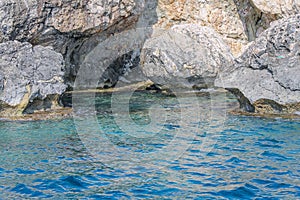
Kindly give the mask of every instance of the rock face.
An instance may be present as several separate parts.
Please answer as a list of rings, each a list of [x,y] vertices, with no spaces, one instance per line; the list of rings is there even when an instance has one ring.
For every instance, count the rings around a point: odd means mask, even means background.
[[[65,91],[67,82],[71,87],[76,75],[77,71],[84,57],[96,46],[112,34],[125,30],[135,25],[141,12],[146,4],[142,1],[136,0],[123,0],[119,1],[113,0],[98,1],[92,0],[65,0],[61,1],[53,0],[23,0],[19,1],[13,0],[4,0],[0,2],[0,33],[1,55],[0,63],[1,67],[0,77],[1,101],[1,115],[15,115],[23,113],[28,113],[38,110],[52,107],[57,101],[58,96]],[[13,58],[11,62],[9,58]]]
[[[72,88],[78,72],[91,52],[103,53],[99,45],[108,41],[118,33],[138,28],[142,29],[146,27],[150,28],[139,40],[139,44],[131,48],[123,44],[115,45],[121,49],[109,47],[115,55],[109,54],[105,55],[110,62],[101,68],[93,69],[101,72],[102,76],[100,82],[105,87],[115,86],[119,82],[130,83],[144,80],[148,77],[153,81],[162,85],[169,85],[173,87],[194,87],[203,88],[212,86],[217,75],[221,69],[226,87],[238,87],[242,93],[237,92],[238,96],[244,97],[242,102],[249,102],[243,107],[252,110],[251,103],[261,98],[266,99],[264,103],[271,99],[281,104],[296,102],[299,97],[299,23],[299,19],[292,16],[299,13],[299,1],[293,0],[230,0],[226,1],[214,0],[102,0],[0,0],[0,76],[1,106],[2,114],[13,114],[26,113],[50,107],[57,103],[57,98],[66,88],[65,82]],[[229,67],[233,62],[233,55],[238,57],[254,39],[258,39],[235,62],[233,70]],[[285,19],[278,22],[273,22],[281,18]],[[273,107],[278,108],[274,102]],[[94,74],[94,70],[88,73]]]
[[[234,55],[240,54],[244,47],[250,41],[254,40],[256,36],[269,26],[270,22],[282,17],[273,9],[274,5],[285,11],[283,17],[288,13],[296,13],[299,9],[298,2],[291,0],[280,1],[242,0],[230,0],[226,1],[214,0],[190,0],[186,1],[162,0],[145,1],[139,0],[107,0],[103,1],[91,0],[65,0],[61,1],[57,0],[2,0],[0,3],[0,42],[12,40],[17,40],[22,42],[27,41],[35,45],[48,45],[53,46],[55,50],[65,55],[70,48],[76,48],[71,45],[75,42],[75,46],[81,46],[83,41],[77,43],[75,38],[88,38],[93,35],[103,32],[117,32],[137,22],[141,15],[147,17],[148,22],[142,22],[143,26],[156,24],[156,27],[167,28],[177,24],[194,23],[204,26],[209,26],[222,35],[223,38],[230,47]],[[157,14],[153,15],[150,24],[148,12],[152,12],[157,10]]]
[[[158,9],[158,16],[159,18],[156,27],[166,28],[170,28],[174,25],[190,23],[193,24],[197,24],[203,26],[209,26],[219,33],[231,48],[234,54],[238,54],[241,50],[248,42],[244,27],[242,21],[241,21],[235,4],[233,0],[226,1],[212,0],[209,1],[205,0],[198,1],[198,0],[179,1],[169,0],[159,0]]]
[[[51,47],[33,46],[27,42],[23,43],[15,41],[11,41],[0,44],[0,90],[1,88],[0,97],[0,109],[1,115],[19,115],[26,111],[31,112],[35,109],[29,107],[34,104],[40,104],[36,108],[46,109],[47,108],[52,108],[57,106],[59,94],[60,95],[66,90],[66,86],[63,82],[64,70],[64,63],[62,55],[53,51]]]
[[[157,27],[168,28],[177,24],[181,24],[192,23],[210,27],[220,34],[226,43],[230,46],[232,53],[236,56],[240,54],[249,41],[253,41],[262,31],[269,27],[270,23],[278,18],[270,13],[264,13],[257,7],[255,7],[251,0],[229,0],[225,1],[215,0],[190,0],[186,1],[180,0],[181,1],[169,0],[158,0],[158,20]]]
[[[132,34],[139,32],[151,32],[152,28],[152,25],[156,23],[157,19],[156,11],[157,3],[156,1],[146,1],[140,4],[140,0],[135,0],[135,14],[122,18],[120,22],[101,32],[94,34],[90,37],[86,37],[80,38],[73,43],[69,45],[68,52],[66,56],[66,66],[67,64],[66,77],[67,81],[72,85],[80,68],[83,64],[87,56],[94,51],[96,51],[101,54],[97,47],[107,43],[107,41],[114,43],[119,39],[120,35],[125,35],[131,31],[136,32]],[[144,34],[145,38],[142,40],[137,40],[140,44],[138,49],[131,49],[126,45],[120,44],[119,51],[125,54],[120,55],[118,51],[112,50],[114,53],[108,55],[115,60],[107,65],[110,65],[103,80],[100,81],[102,85],[112,86],[120,79],[117,77],[127,75],[124,79],[126,81],[131,82],[131,78],[135,79],[129,73],[126,66],[133,64],[130,68],[134,68],[139,60],[139,53],[144,42],[149,36],[145,36],[150,34]],[[130,41],[134,43],[136,39],[134,35]],[[138,52],[138,56],[136,59],[136,52]],[[120,56],[117,58],[114,56],[116,55]],[[138,10],[142,7],[142,11]],[[134,51],[134,55],[130,54]],[[120,36],[126,38],[127,36]],[[105,68],[109,66],[102,66]],[[137,67],[135,71],[138,71]],[[139,71],[138,74],[142,74]],[[108,84],[105,83],[107,80]]]
[[[32,41],[43,35],[47,35],[64,33],[77,36],[90,35],[96,32],[102,31],[131,15],[136,14],[141,5],[137,5],[139,1],[129,0],[124,0],[120,1],[110,0],[101,1],[91,0],[62,0],[43,0],[39,1],[35,0],[23,0],[19,1],[9,0],[4,0],[0,2],[0,11],[1,26],[0,41],[11,40],[27,40]]]
[[[150,80],[159,85],[166,85],[170,87],[197,87],[204,88],[212,86],[215,78],[219,70],[228,66],[232,62],[233,58],[227,45],[222,40],[219,34],[216,33],[213,29],[193,24],[183,25],[173,26],[170,30],[161,32],[157,30],[153,37],[146,42],[143,48],[141,56],[141,67],[143,72]]]
[[[299,14],[300,10],[300,1],[296,0],[251,0],[254,5],[260,10],[264,13],[279,15],[285,17],[291,16],[297,14]]]
[[[136,23],[138,17],[144,5],[138,0],[121,0],[123,1],[109,0],[100,1],[94,0],[0,0],[0,42],[17,40],[21,42],[28,42],[34,45],[52,46],[56,52],[61,53],[64,57],[66,65],[66,77],[71,76],[72,79],[74,65],[74,58],[78,57],[77,51],[84,56],[85,52],[91,50],[94,42],[99,42],[101,37],[108,37],[111,33],[124,30],[126,27]],[[83,43],[96,35],[104,33],[86,44]],[[79,48],[84,45],[84,50]]]
[[[228,88],[237,88],[253,103],[258,100],[262,99],[266,99],[274,101],[280,104],[289,104],[299,102],[300,96],[300,19],[300,15],[282,19],[275,22],[253,43],[249,47],[243,54],[243,55],[235,60],[235,65],[230,69],[223,71],[220,76],[216,81],[217,86]]]
[[[101,42],[113,34],[131,28],[136,24],[143,9],[149,10],[144,1],[138,0],[106,0],[102,1],[92,0],[40,0],[4,0],[0,2],[0,42],[17,40],[23,42],[28,42],[33,45],[52,46],[56,52],[61,53],[64,57],[66,69],[65,70],[65,79],[68,84],[72,86],[78,70],[85,56],[91,51]]]

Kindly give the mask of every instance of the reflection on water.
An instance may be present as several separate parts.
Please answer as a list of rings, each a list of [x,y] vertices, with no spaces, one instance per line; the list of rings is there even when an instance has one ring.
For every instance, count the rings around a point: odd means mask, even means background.
[[[232,97],[217,96],[213,98],[204,95],[192,96],[185,95],[178,103],[178,98],[165,96],[160,94],[136,93],[130,99],[130,119],[140,126],[147,126],[155,120],[151,117],[158,113],[166,116],[165,122],[155,121],[156,128],[160,127],[159,132],[149,132],[139,137],[129,134],[114,121],[116,115],[122,115],[122,110],[118,113],[112,111],[110,107],[110,95],[97,95],[96,100],[96,108],[99,127],[89,127],[90,130],[100,128],[114,146],[126,153],[133,152],[137,155],[141,155],[153,152],[158,152],[162,148],[170,146],[176,132],[185,133],[176,138],[179,143],[172,146],[174,152],[168,152],[171,156],[180,150],[180,144],[189,144],[188,148],[176,159],[165,158],[163,153],[155,157],[146,164],[142,158],[129,162],[120,159],[112,165],[94,155],[96,151],[91,151],[82,138],[83,134],[77,132],[73,119],[57,121],[29,122],[0,122],[0,199],[16,199],[37,197],[58,199],[77,198],[95,199],[146,198],[183,199],[187,198],[228,199],[248,199],[252,198],[263,199],[270,197],[292,199],[297,199],[300,195],[300,172],[299,168],[300,138],[300,122],[277,119],[265,119],[249,117],[227,116],[221,124],[217,122],[225,118],[218,116],[237,103]],[[199,118],[194,119],[189,116],[196,116],[192,108],[182,111],[182,107],[192,107],[197,100],[202,113]],[[193,133],[191,138],[182,136],[191,134],[185,132],[189,127],[198,127],[198,131]],[[212,115],[211,107],[212,100],[216,109]],[[208,146],[210,141],[212,148],[203,148],[205,141]],[[116,152],[110,152],[107,157],[117,156]],[[190,119],[184,123],[178,123],[183,118]],[[154,103],[160,105],[153,107]]]

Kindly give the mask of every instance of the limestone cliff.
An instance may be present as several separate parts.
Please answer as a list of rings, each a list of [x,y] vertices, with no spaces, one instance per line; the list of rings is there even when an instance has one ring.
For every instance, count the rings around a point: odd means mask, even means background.
[[[219,77],[216,81],[217,86],[228,88],[237,88],[253,103],[261,99],[266,99],[274,101],[281,104],[289,104],[299,102],[300,96],[300,15],[296,15],[276,21],[253,43],[249,47],[240,57],[235,60],[235,65],[226,69],[225,71],[221,72]]]
[[[244,83],[248,76],[262,77],[258,82],[265,80],[277,87],[276,91],[284,91],[279,95],[264,85],[261,97],[272,99],[280,103],[290,102],[283,98],[288,95],[296,101],[299,79],[288,78],[286,74],[296,76],[298,58],[296,52],[299,37],[293,32],[298,30],[296,22],[292,20],[299,11],[299,1],[293,0],[230,0],[226,1],[216,0],[111,0],[98,1],[94,0],[1,0],[0,5],[0,43],[2,48],[0,66],[1,110],[14,109],[19,113],[33,112],[38,107],[42,109],[44,102],[58,103],[58,98],[67,88],[72,89],[75,80],[79,69],[84,63],[88,55],[95,50],[99,51],[99,44],[103,43],[108,44],[110,39],[114,40],[116,34],[136,28],[140,29],[144,35],[138,42],[135,49],[126,49],[126,45],[119,45],[121,54],[115,54],[101,71],[106,70],[100,82],[104,87],[111,87],[121,80],[128,82],[147,79],[147,76],[137,80],[135,74],[131,73],[133,68],[140,74],[142,69],[146,76],[151,72],[172,67],[177,70],[170,71],[165,75],[169,78],[176,80],[181,84],[181,80],[192,77],[191,81],[199,84],[204,77],[211,85],[220,70],[224,72],[234,67],[236,74],[240,71],[247,72],[243,81],[243,72],[236,80],[241,82],[239,88],[252,103],[257,99],[256,95],[248,94],[244,88]],[[155,46],[155,35],[158,29],[167,33],[171,30],[179,32],[187,43],[192,40],[197,42],[188,46],[195,49],[194,53],[201,50],[205,53],[199,58],[205,64],[191,67],[193,63],[184,62],[194,54],[180,53],[184,58],[180,59],[173,56],[179,52],[167,50],[171,47],[181,49],[183,53],[187,51],[185,41],[167,47]],[[164,64],[158,64],[155,71],[150,62],[157,50],[142,48],[150,44],[161,52],[156,59],[157,63],[167,62]],[[256,68],[251,65],[256,62],[266,63],[268,60],[269,65]],[[51,89],[46,92],[45,88],[56,87],[58,83],[60,89]],[[42,76],[32,76],[29,74],[39,74],[42,69]],[[236,64],[232,65],[233,59],[232,55],[236,57]],[[279,68],[279,65],[287,65],[292,67]],[[282,52],[284,58],[279,58]],[[153,81],[156,75],[152,74]]]
[[[53,104],[58,104],[58,98],[67,88],[66,84],[72,85],[72,81],[76,75],[76,71],[80,66],[74,66],[80,62],[81,56],[86,55],[101,39],[106,37],[115,32],[121,31],[135,24],[144,5],[141,1],[127,0],[118,1],[114,0],[97,1],[93,0],[43,0],[39,1],[35,0],[4,0],[0,2],[0,39],[1,45],[0,60],[1,72],[0,70],[1,98],[0,109],[3,111],[1,115],[13,115],[20,114],[46,108],[51,108]]]
[[[230,47],[234,55],[239,55],[247,44],[250,41],[254,40],[258,34],[269,26],[270,22],[276,19],[275,17],[270,14],[266,14],[253,5],[250,0],[230,0],[226,1],[216,0],[200,0],[202,1],[194,0],[183,1],[165,0],[160,0],[158,6],[158,14],[159,18],[157,26],[162,27],[170,27],[175,24],[194,23],[205,26],[209,26],[211,27],[220,34]]]

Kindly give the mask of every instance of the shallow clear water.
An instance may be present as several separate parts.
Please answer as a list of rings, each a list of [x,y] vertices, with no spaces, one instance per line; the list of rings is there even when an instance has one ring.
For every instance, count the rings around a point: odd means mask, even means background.
[[[169,199],[300,199],[300,122],[280,119],[267,119],[226,115],[226,110],[235,105],[236,101],[230,96],[217,95],[213,97],[204,95],[196,96],[183,95],[180,99],[157,94],[137,93],[130,100],[130,117],[137,125],[138,129],[131,128],[130,121],[121,121],[126,113],[121,107],[116,110],[110,110],[110,95],[100,95],[96,97],[96,104],[97,116],[99,126],[90,126],[86,124],[86,133],[77,127],[82,125],[80,120],[67,119],[59,121],[17,122],[0,122],[0,199],[44,198],[63,199],[129,199],[134,198]],[[90,141],[88,133],[100,129],[100,134],[110,141],[110,147],[103,150]],[[122,96],[118,101],[119,105],[127,105],[122,101],[127,98]],[[152,106],[156,104],[162,106]],[[200,111],[200,116],[196,115]],[[104,144],[99,143],[99,147]]]

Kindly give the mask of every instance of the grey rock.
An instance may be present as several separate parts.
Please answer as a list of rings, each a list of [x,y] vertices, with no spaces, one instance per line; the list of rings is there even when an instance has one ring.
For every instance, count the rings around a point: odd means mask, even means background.
[[[0,0],[0,42],[3,42],[16,40],[22,42],[28,42],[33,45],[52,46],[55,51],[61,53],[64,57],[66,65],[65,79],[72,85],[80,64],[77,59],[82,60],[88,52],[92,50],[102,38],[106,39],[110,34],[122,31],[136,23],[140,14],[144,8],[143,0],[124,0],[120,1],[112,0],[106,0],[102,1],[94,0]]]
[[[243,94],[244,93],[241,93],[239,89],[235,88],[225,88],[229,91],[233,94],[234,94],[238,101],[240,106],[240,109],[244,110],[242,111],[250,112],[254,112],[255,110],[255,108],[250,102]]]
[[[270,22],[279,19],[280,16],[278,16],[269,12],[263,12],[252,3],[259,0],[204,0],[190,0],[186,1],[166,0],[160,0],[157,9],[159,19],[158,20],[157,26],[163,28],[168,28],[174,25],[191,23],[189,24],[198,24],[204,26],[208,26],[212,28],[221,35],[224,40],[229,46],[234,56],[240,55],[249,41],[253,41],[262,31],[269,27]],[[284,1],[282,0],[260,0],[270,5],[274,1]],[[285,6],[293,7],[292,6],[291,0],[285,1]]]
[[[138,49],[131,51],[117,58],[106,68],[101,77],[99,80],[99,86],[97,86],[103,88],[110,87],[122,87],[129,84],[146,81],[147,79],[143,74],[139,66],[140,58],[140,51],[141,50]]]
[[[251,1],[255,7],[256,7],[264,13],[268,13],[281,16],[286,17],[292,16],[296,14],[299,14],[300,10],[300,1],[298,0],[251,0]]]
[[[141,68],[146,77],[158,85],[164,85],[168,87],[179,87],[188,88],[195,87],[204,88],[212,86],[215,78],[217,75],[219,70],[228,66],[233,61],[233,57],[228,47],[221,38],[213,29],[193,24],[188,24],[184,25],[177,25],[166,31],[158,29],[154,31],[152,38],[146,41],[141,54]]]
[[[0,41],[15,40],[27,41],[32,40],[36,40],[43,35],[59,35],[68,34],[76,37],[89,35],[104,30],[123,19],[138,14],[142,8],[142,4],[138,1],[130,0],[124,0],[120,2],[113,0],[97,1],[99,0],[52,0],[48,1],[42,0],[2,0],[0,3],[0,20],[1,26],[0,37]]]
[[[298,111],[294,112],[295,115],[299,115],[300,117],[300,112]]]
[[[1,105],[12,107],[19,113],[24,111],[28,105],[38,99],[41,100],[45,99],[50,95],[60,95],[66,90],[66,86],[63,81],[64,71],[64,63],[62,55],[53,51],[51,47],[33,46],[27,42],[23,43],[16,41],[9,41],[0,44],[0,69],[1,73],[0,78],[0,86],[1,90],[0,97]]]
[[[86,56],[100,43],[117,33],[137,27],[140,28],[151,26],[155,23],[157,18],[156,14],[157,0],[152,1],[136,0],[106,0],[102,1],[96,0],[0,0],[0,42],[3,42],[16,40],[22,42],[28,42],[33,45],[50,46],[57,52],[61,53],[64,57],[65,63],[65,80],[72,88],[78,71],[84,61]],[[114,80],[115,77],[108,77]]]
[[[249,42],[250,41],[254,41],[262,32],[268,28],[269,28],[271,22],[279,19],[280,17],[276,15],[274,15],[270,13],[265,13],[260,10],[255,6],[251,0],[234,0],[236,6],[239,14],[240,19],[242,22],[244,26],[244,30],[247,36]],[[243,51],[239,52],[241,54],[242,52]]]
[[[256,41],[252,43],[244,53],[240,57],[235,60],[235,64],[230,68],[221,72],[215,83],[218,86],[226,88],[237,88],[250,100],[251,104],[260,99],[269,99],[281,104],[295,103],[300,101],[300,15],[296,15],[291,17],[282,19],[272,23],[270,28],[265,31]]]
[[[75,82],[75,89],[103,87],[105,88],[117,85],[123,85],[126,83],[132,83],[147,80],[139,70],[140,51],[146,39],[150,37],[151,29],[132,29],[115,35],[100,43],[85,56],[78,70]]]
[[[152,26],[156,23],[157,19],[156,8],[158,3],[157,0],[147,1],[135,0],[134,13],[126,18],[121,18],[117,23],[102,31],[97,32],[89,37],[80,37],[74,42],[67,43],[68,50],[65,56],[66,66],[66,80],[72,87],[78,72],[82,66],[86,62],[86,58],[95,51],[99,54],[102,54],[103,50],[98,47],[105,48],[116,42],[120,43],[118,49],[112,49],[109,55],[112,58],[110,63],[106,64],[110,66],[102,66],[101,73],[103,69],[107,69],[103,78],[103,79],[98,82],[103,86],[111,86],[122,80],[125,82],[135,82],[139,80],[144,80],[139,68],[136,68],[136,59],[139,63],[139,54],[137,59],[130,54],[137,51],[140,55],[141,47],[146,39],[149,35],[142,32],[152,32]],[[122,39],[117,42],[118,38],[122,37],[126,38],[128,32],[135,34],[130,37],[131,43],[137,42],[141,44],[135,49],[128,48],[128,45],[122,45]],[[107,55],[97,55],[95,62],[98,58]],[[131,63],[133,63],[129,71],[127,66]],[[145,35],[144,39],[140,40],[141,34]],[[129,43],[126,40],[125,43]],[[118,53],[122,51],[122,54]]]

